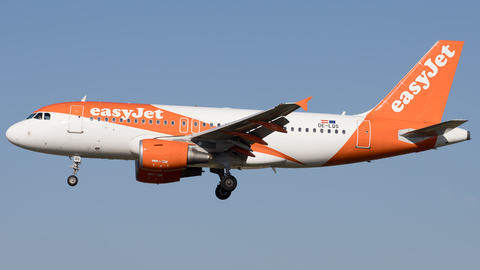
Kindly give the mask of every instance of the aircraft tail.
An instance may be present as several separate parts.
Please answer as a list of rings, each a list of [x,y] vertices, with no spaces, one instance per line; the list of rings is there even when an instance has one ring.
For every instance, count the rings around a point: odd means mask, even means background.
[[[368,117],[378,117],[399,120],[407,120],[434,123],[440,123],[443,114],[464,42],[462,41],[453,41],[441,40],[436,43],[397,85],[391,91],[373,110],[368,113]]]

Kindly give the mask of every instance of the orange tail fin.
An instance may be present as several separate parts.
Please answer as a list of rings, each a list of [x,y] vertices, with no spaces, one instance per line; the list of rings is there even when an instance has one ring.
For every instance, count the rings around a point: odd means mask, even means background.
[[[422,121],[420,122],[436,123],[441,122],[442,117],[463,45],[464,41],[450,41],[442,40],[437,42],[413,68],[393,89],[373,110],[368,113],[368,117],[379,117],[401,120]]]

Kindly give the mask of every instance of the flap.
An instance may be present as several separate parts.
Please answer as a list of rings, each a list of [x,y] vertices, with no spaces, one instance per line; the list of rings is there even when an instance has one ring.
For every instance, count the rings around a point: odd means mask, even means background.
[[[288,103],[280,104],[275,107],[232,122],[219,127],[198,133],[191,137],[192,141],[201,140],[213,141],[218,140],[228,140],[237,137],[241,137],[250,141],[253,143],[259,141],[270,133],[261,132],[257,133],[255,131],[261,127],[268,128],[274,131],[278,131],[278,124],[269,125],[265,123],[272,123],[276,120],[291,113],[301,107],[306,108],[307,104],[311,97],[295,103]],[[251,136],[255,136],[259,138],[259,140],[255,139],[250,140]],[[248,134],[248,136],[239,136],[242,134]]]

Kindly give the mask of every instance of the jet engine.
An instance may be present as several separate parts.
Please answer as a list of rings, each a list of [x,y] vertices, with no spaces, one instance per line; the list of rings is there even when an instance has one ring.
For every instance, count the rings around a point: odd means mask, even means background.
[[[139,168],[150,171],[159,171],[163,172],[174,171],[178,171],[184,169],[189,165],[203,163],[207,163],[211,157],[208,153],[195,148],[195,145],[186,142],[162,140],[158,139],[145,139],[140,141],[139,164]]]

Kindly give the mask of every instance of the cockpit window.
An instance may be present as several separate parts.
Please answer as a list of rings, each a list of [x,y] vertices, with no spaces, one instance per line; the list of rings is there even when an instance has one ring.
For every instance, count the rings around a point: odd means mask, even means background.
[[[28,121],[28,119],[32,119],[33,117],[33,119],[42,120],[42,119],[46,120],[50,120],[51,118],[51,117],[50,113],[33,113],[26,118]]]

